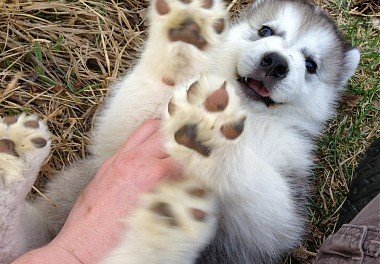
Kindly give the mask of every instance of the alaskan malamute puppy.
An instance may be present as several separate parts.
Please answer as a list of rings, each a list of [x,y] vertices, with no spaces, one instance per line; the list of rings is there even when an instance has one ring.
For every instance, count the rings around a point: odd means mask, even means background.
[[[154,193],[144,195],[142,205],[129,219],[131,226],[129,235],[104,263],[162,263],[169,264],[203,263],[224,264],[275,263],[301,242],[305,227],[309,176],[312,164],[313,139],[321,133],[326,121],[334,115],[339,96],[357,67],[361,54],[345,42],[332,20],[319,8],[303,0],[261,0],[249,7],[241,18],[229,25],[224,4],[219,0],[153,0],[149,13],[151,24],[145,50],[137,66],[113,87],[111,95],[96,122],[90,156],[55,178],[47,187],[47,196],[59,207],[54,207],[43,198],[31,203],[25,201],[42,163],[49,153],[50,141],[46,126],[33,116],[5,117],[0,122],[0,263],[8,263],[26,251],[49,242],[59,231],[79,193],[90,180],[103,162],[113,154],[136,128],[149,118],[162,118],[167,142],[168,152],[185,167],[183,180],[161,184]]]

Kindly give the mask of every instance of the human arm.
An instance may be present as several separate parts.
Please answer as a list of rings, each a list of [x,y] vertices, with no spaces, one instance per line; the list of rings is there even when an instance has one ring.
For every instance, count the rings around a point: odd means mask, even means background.
[[[95,177],[80,195],[59,235],[48,245],[42,248],[29,252],[14,262],[18,264],[25,263],[53,263],[59,259],[68,263],[96,263],[113,247],[117,244],[120,234],[127,228],[121,220],[131,213],[135,208],[140,194],[150,190],[158,183],[168,177],[173,177],[180,174],[180,170],[173,160],[163,150],[163,141],[160,131],[160,121],[155,120],[148,122],[138,129],[113,157],[105,162]]]

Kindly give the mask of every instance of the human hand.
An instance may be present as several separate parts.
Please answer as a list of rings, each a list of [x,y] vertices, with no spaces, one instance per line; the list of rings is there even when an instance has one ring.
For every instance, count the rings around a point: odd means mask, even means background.
[[[138,203],[139,195],[154,188],[160,182],[169,177],[178,177],[181,173],[180,168],[171,157],[163,151],[163,139],[159,130],[161,121],[154,120],[146,123],[136,131],[114,156],[105,162],[95,177],[80,195],[59,235],[49,244],[49,248],[54,247],[65,251],[82,263],[96,263],[111,249],[117,244],[119,237],[127,228],[122,220],[131,213]]]

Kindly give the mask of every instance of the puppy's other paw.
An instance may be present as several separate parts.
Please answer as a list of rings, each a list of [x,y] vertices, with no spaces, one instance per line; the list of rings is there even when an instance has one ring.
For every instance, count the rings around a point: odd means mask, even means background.
[[[17,116],[10,116],[2,118],[0,116],[0,162],[0,169],[3,173],[2,180],[6,182],[17,180],[20,180],[21,175],[17,172],[21,171],[23,176],[31,175],[35,175],[38,170],[49,154],[50,146],[50,134],[45,123],[34,116],[27,116],[24,114]],[[33,171],[30,173],[27,171]]]
[[[154,192],[144,195],[142,205],[129,220],[129,229],[126,240],[111,254],[105,263],[119,263],[142,264],[148,263],[157,264],[161,263],[182,264],[193,264],[200,252],[211,240],[215,234],[217,223],[217,203],[214,194],[193,180],[189,179],[181,179],[179,180],[166,182],[160,185]]]
[[[183,42],[192,45],[200,50],[204,50],[213,45],[217,45],[221,40],[221,36],[227,27],[226,20],[227,14],[223,2],[219,0],[155,0],[153,7],[155,16],[153,17],[158,21],[153,21],[153,23],[161,22],[170,42]]]
[[[151,227],[164,232],[173,233],[175,237],[193,244],[201,244],[205,243],[213,232],[216,219],[216,202],[214,194],[209,190],[191,179],[180,179],[161,184],[153,193],[147,195],[144,199],[145,208],[143,209],[145,214],[149,214],[151,221]]]

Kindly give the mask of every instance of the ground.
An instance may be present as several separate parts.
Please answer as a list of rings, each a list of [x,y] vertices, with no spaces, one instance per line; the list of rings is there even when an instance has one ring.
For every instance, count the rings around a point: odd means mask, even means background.
[[[0,115],[16,114],[21,112],[34,113],[46,120],[53,134],[53,150],[35,186],[36,195],[42,190],[45,181],[64,166],[86,155],[85,147],[89,140],[88,133],[91,127],[91,120],[107,94],[107,89],[114,80],[128,71],[137,58],[146,37],[146,8],[149,1],[130,0],[94,1],[67,1],[57,0],[46,1],[4,1],[0,2]],[[315,155],[316,164],[312,200],[310,208],[310,222],[305,244],[288,258],[287,263],[310,262],[318,247],[327,236],[334,231],[340,208],[345,199],[353,172],[366,149],[372,141],[380,136],[380,77],[380,5],[378,1],[364,0],[314,0],[322,6],[334,17],[350,43],[360,48],[362,55],[360,66],[341,102],[338,115],[327,126],[325,135],[319,139],[319,148]],[[238,16],[244,6],[254,1],[248,0],[228,0],[228,5],[232,17]]]

